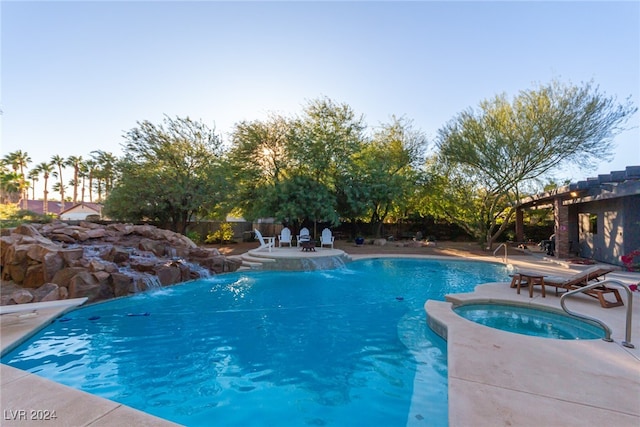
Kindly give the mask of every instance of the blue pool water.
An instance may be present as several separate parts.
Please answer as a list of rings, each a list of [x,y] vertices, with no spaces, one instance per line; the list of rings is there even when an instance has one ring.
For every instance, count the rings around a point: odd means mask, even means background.
[[[499,304],[471,304],[458,307],[454,309],[456,313],[467,319],[486,326],[510,332],[546,338],[563,339],[595,339],[604,337],[604,332],[602,328],[590,323],[561,314],[546,310],[519,306]]]
[[[321,271],[232,273],[86,307],[67,314],[4,357],[1,362],[185,425],[266,426],[296,426],[311,425],[364,426],[447,425],[447,382],[446,343],[427,328],[423,306],[427,299],[442,300],[446,293],[469,292],[479,283],[508,280],[505,267],[493,264],[459,261],[393,259],[355,261],[342,268]]]

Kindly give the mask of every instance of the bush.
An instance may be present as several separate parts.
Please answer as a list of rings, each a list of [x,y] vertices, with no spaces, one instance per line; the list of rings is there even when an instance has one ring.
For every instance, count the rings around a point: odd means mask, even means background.
[[[206,240],[205,238],[205,243],[227,243],[232,241],[234,234],[231,224],[227,222],[220,223],[219,229],[212,233],[208,234]]]
[[[201,234],[196,231],[188,231],[186,234],[187,237],[195,243],[200,243],[202,240]]]
[[[26,223],[50,223],[54,217],[50,215],[41,215],[31,211],[19,209],[15,204],[0,204],[0,221],[2,228],[7,228],[16,227],[21,224]]]

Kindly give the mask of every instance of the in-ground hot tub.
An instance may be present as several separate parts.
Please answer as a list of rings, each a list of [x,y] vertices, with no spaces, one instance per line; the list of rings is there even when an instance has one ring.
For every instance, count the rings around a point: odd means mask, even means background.
[[[575,318],[561,312],[542,308],[534,308],[530,306],[513,305],[501,303],[472,303],[454,307],[453,311],[462,317],[482,325],[509,332],[538,337],[558,339],[602,339],[605,335],[604,330],[595,323]]]

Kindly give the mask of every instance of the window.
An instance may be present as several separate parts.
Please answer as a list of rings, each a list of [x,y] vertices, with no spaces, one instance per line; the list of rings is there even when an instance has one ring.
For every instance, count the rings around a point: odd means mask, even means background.
[[[598,218],[597,214],[589,214],[589,232],[593,234],[598,234]]]

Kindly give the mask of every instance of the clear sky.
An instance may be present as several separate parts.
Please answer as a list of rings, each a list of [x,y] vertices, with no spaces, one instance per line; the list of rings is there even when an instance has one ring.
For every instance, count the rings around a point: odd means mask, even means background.
[[[91,151],[101,149],[121,156],[122,135],[143,119],[159,124],[164,116],[189,116],[214,126],[226,141],[236,121],[265,119],[269,113],[298,115],[307,101],[325,96],[337,102],[348,104],[372,128],[389,121],[391,115],[407,117],[432,140],[438,129],[458,113],[504,92],[510,97],[555,79],[574,84],[593,80],[605,94],[640,105],[640,1],[611,2],[492,2],[424,1],[402,2],[290,2],[46,1],[40,2],[3,0],[1,4],[1,61],[2,155],[19,149],[28,152],[34,164],[49,160],[53,155],[89,157]],[[597,170],[561,176],[576,180],[640,164],[640,113],[626,125],[633,128],[617,136],[614,161],[600,164]]]

